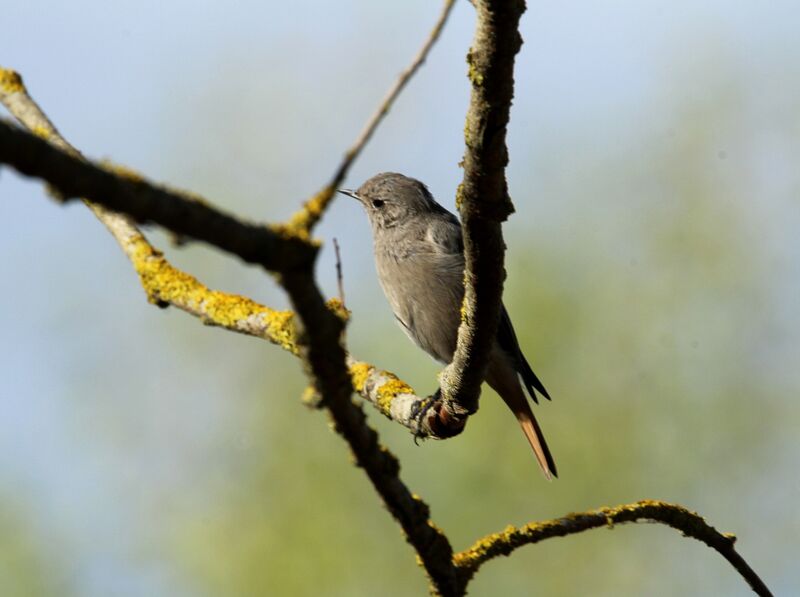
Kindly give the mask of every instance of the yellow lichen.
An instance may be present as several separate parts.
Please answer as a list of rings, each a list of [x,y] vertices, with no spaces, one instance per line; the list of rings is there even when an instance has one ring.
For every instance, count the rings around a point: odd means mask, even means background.
[[[288,240],[301,240],[318,246],[318,242],[312,240],[307,230],[301,227],[295,228],[288,224],[276,224],[270,223],[265,226],[271,231],[278,235],[282,238]]]
[[[681,530],[685,535],[705,541],[704,536],[719,533],[707,524],[699,515],[681,506],[655,500],[643,500],[639,502],[612,507],[603,507],[588,512],[572,513],[558,519],[530,523],[520,528],[509,526],[501,532],[488,535],[478,540],[469,549],[453,555],[453,564],[462,570],[473,571],[486,560],[497,555],[507,555],[517,547],[555,536],[561,536],[599,526],[597,518],[603,519],[611,529],[615,524],[638,521],[642,519],[660,522]],[[735,541],[735,537],[723,535],[731,541]],[[591,518],[590,524],[586,524],[587,517]]]
[[[117,164],[109,160],[102,160],[101,165],[105,170],[123,178],[127,179],[133,182],[141,182],[145,180],[145,177],[137,171],[129,167],[119,164]]]
[[[468,313],[467,308],[467,304],[466,300],[467,299],[463,300],[460,309],[460,320],[463,322],[467,321]]]
[[[42,124],[36,124],[31,130],[32,133],[38,137],[47,140],[49,140],[52,135],[53,131],[51,127],[46,126]]]
[[[456,193],[456,201],[455,199],[456,208],[460,211],[462,207],[464,199],[464,187],[463,182],[458,185]],[[468,125],[465,124],[464,134],[466,139],[469,137]],[[464,161],[463,161],[458,165],[463,168]]]
[[[326,186],[309,199],[305,203],[301,209],[291,217],[290,221],[282,227],[292,234],[302,237],[307,239],[311,225],[319,220],[334,194],[335,190],[332,186]]]
[[[337,297],[327,299],[326,306],[343,321],[348,321],[350,317],[351,313],[344,305],[341,299]]]
[[[21,76],[15,71],[0,67],[0,89],[5,93],[11,94],[12,93],[23,92],[25,88]]]
[[[361,362],[357,362],[350,366],[349,370],[353,387],[356,392],[362,392],[367,379],[369,375],[374,368],[367,363]]]
[[[321,405],[321,396],[317,390],[314,386],[307,386],[303,391],[301,398],[301,402],[305,405],[311,408],[319,408]]]
[[[392,402],[399,394],[413,394],[413,389],[390,372],[383,371],[379,374],[386,379],[381,385],[376,388],[375,393],[374,401],[379,410],[387,416],[390,416],[390,411]],[[367,363],[361,362],[352,364],[349,370],[353,387],[356,392],[363,393],[367,379],[376,370],[373,366]]]
[[[268,322],[269,334],[269,339],[275,343],[296,355],[300,353],[297,344],[297,331],[294,318],[294,313],[290,311],[280,311],[270,310],[269,314],[265,313]]]
[[[402,394],[413,394],[413,389],[405,383],[393,376],[391,376],[388,381],[381,385],[377,390],[377,406],[384,414],[389,415],[392,402],[397,395]]]
[[[171,266],[159,251],[155,251],[140,235],[128,241],[132,249],[129,254],[150,302],[157,304],[166,303],[199,315],[205,323],[247,333],[261,331],[260,335],[294,354],[298,354],[297,338],[293,312],[273,310],[242,296],[211,290],[199,282],[196,278]]]
[[[469,78],[471,82],[472,82],[474,86],[478,87],[482,86],[483,82],[483,74],[477,71],[477,69],[471,67],[469,71]]]
[[[468,568],[474,562],[483,558],[486,554],[495,549],[500,545],[506,546],[510,546],[513,538],[519,531],[517,528],[509,525],[503,531],[488,535],[480,539],[472,546],[466,550],[453,555],[453,563],[456,567],[463,568]]]
[[[472,82],[473,86],[478,87],[482,86],[484,79],[483,74],[475,64],[473,54],[471,50],[467,53],[468,73],[468,79]]]

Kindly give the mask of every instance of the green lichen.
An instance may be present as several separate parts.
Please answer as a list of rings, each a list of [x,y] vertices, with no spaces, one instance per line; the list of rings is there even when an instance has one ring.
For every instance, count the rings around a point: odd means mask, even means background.
[[[475,87],[479,87],[483,85],[484,79],[483,73],[481,71],[475,64],[473,55],[471,49],[467,54],[466,58],[468,66],[468,77],[469,79]]]
[[[462,207],[464,200],[464,187],[463,182],[458,185],[456,193],[456,208],[460,211]],[[467,136],[467,131],[465,126],[465,139]],[[461,164],[463,168],[463,160]]]
[[[612,507],[603,507],[592,511],[568,514],[562,518],[530,523],[520,528],[509,526],[501,532],[485,536],[468,549],[453,556],[453,564],[462,571],[470,575],[486,560],[499,555],[507,555],[519,546],[537,542],[550,537],[561,536],[603,526],[597,522],[604,521],[607,527],[612,528],[616,524],[646,520],[662,523],[682,531],[684,535],[700,540],[708,544],[717,537],[721,536],[733,543],[736,537],[726,534],[721,534],[712,527],[698,514],[678,505],[654,500],[643,500],[639,502]]]

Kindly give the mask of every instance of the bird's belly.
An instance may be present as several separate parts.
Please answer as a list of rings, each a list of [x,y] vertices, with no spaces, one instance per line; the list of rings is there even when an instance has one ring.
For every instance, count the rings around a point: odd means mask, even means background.
[[[463,270],[445,269],[433,266],[420,259],[409,258],[402,261],[379,264],[378,273],[382,288],[399,324],[413,341],[435,359],[443,363],[449,363],[452,359],[456,344],[458,327],[460,323],[460,311],[463,294]]]

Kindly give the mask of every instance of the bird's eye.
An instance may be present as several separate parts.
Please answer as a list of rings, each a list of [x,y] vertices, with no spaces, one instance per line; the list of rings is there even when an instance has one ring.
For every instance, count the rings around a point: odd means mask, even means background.
[[[375,199],[371,201],[372,205],[372,206],[376,208],[380,208],[384,205],[384,201],[383,200]]]

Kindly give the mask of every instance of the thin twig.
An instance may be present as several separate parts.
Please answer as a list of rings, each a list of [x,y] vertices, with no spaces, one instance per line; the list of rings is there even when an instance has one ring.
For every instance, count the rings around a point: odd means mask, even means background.
[[[336,237],[332,238],[335,254],[335,264],[339,297],[342,304],[342,307],[346,309],[344,288],[340,247]]]
[[[402,71],[393,85],[382,100],[379,106],[366,123],[352,147],[348,150],[344,159],[340,165],[331,181],[330,186],[337,186],[344,178],[353,162],[370,139],[376,129],[406,85],[425,61],[429,52],[438,39],[455,4],[455,0],[445,0],[439,16],[428,37],[408,67]]]
[[[567,536],[595,528],[612,527],[616,524],[640,522],[657,522],[679,530],[686,536],[699,540],[714,549],[727,559],[748,583],[755,593],[763,597],[772,595],[766,585],[739,554],[734,550],[735,536],[719,532],[699,515],[679,505],[653,500],[644,500],[636,503],[572,514],[557,519],[531,523],[520,528],[509,527],[502,532],[487,536],[479,540],[471,548],[453,555],[461,583],[465,586],[484,562],[499,556],[508,556],[519,547],[540,542],[550,538]]]
[[[293,215],[287,227],[299,235],[309,234],[324,214],[338,187],[344,180],[351,166],[360,153],[409,81],[425,61],[431,49],[439,37],[455,4],[455,0],[445,0],[439,16],[432,30],[408,67],[402,71],[364,126],[353,145],[349,148],[330,181],[324,188],[307,201],[299,211]]]

